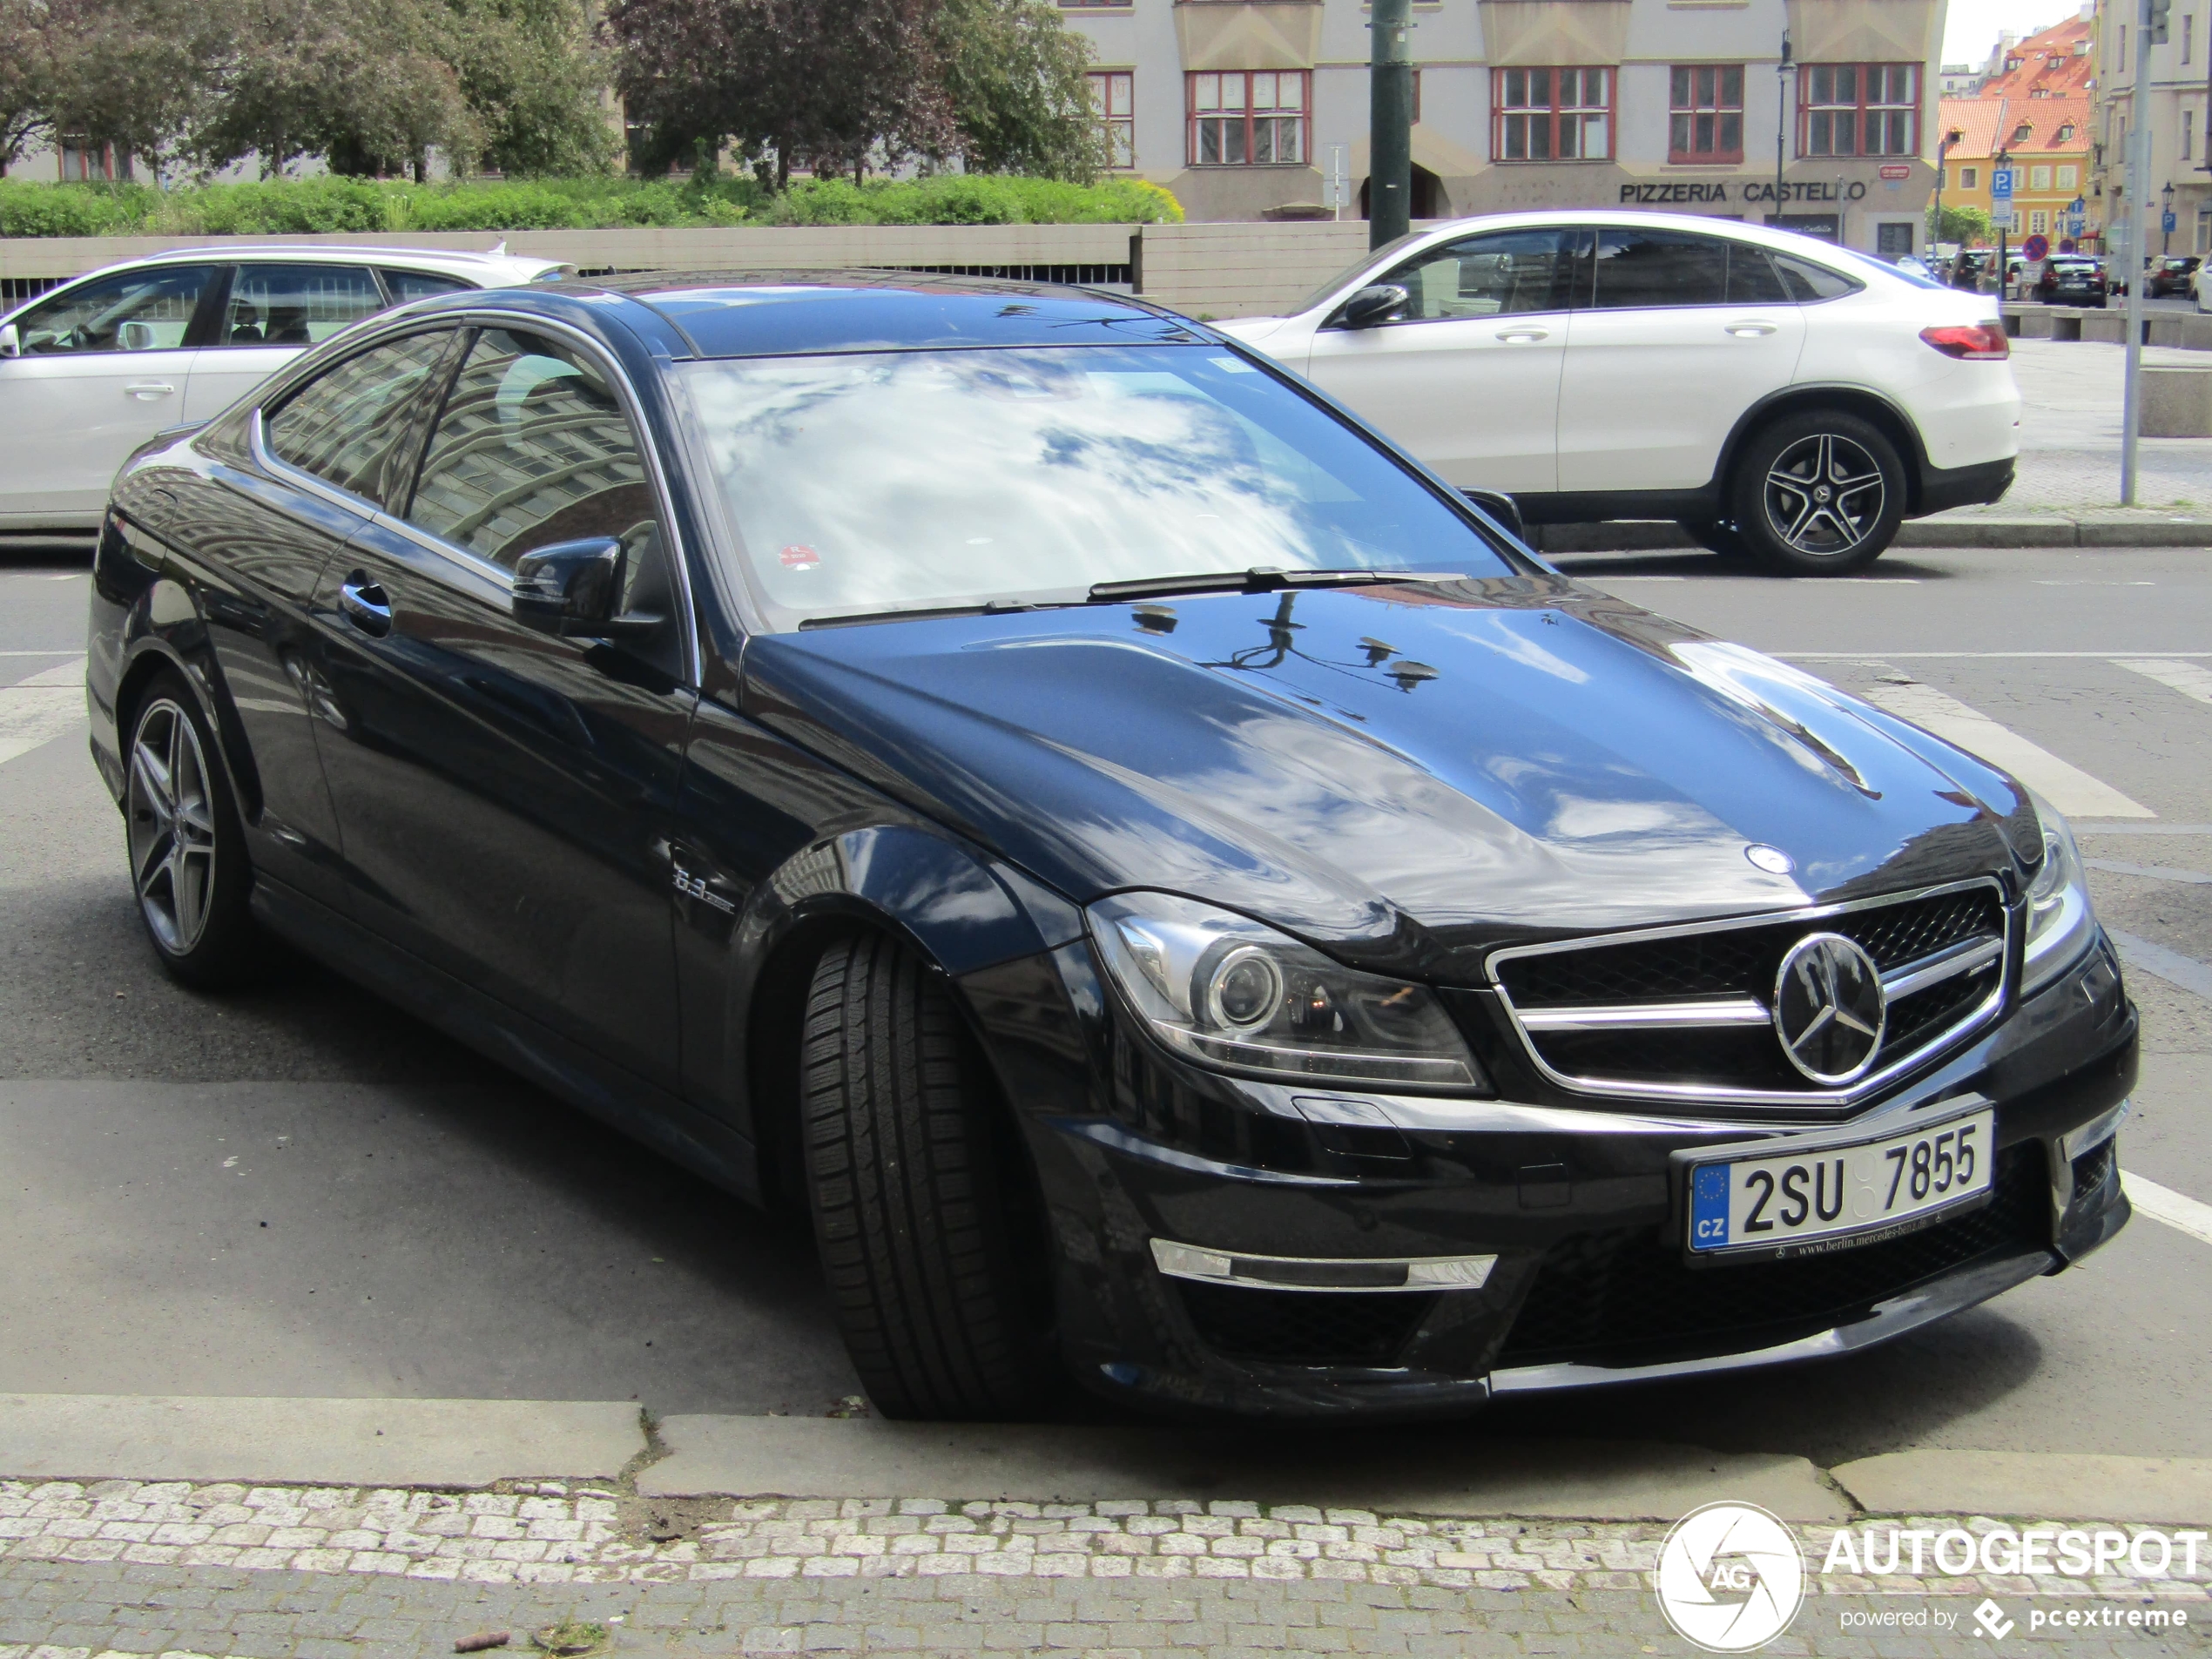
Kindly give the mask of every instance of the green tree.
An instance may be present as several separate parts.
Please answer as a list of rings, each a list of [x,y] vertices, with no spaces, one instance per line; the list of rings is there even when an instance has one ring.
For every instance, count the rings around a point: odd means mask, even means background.
[[[441,57],[456,76],[460,92],[482,132],[482,159],[484,165],[514,175],[572,175],[605,172],[618,152],[619,142],[603,99],[610,70],[596,44],[593,19],[586,0],[442,0]]]
[[[212,169],[254,155],[266,176],[274,176],[304,156],[327,156],[335,172],[359,173],[414,168],[420,176],[428,149],[440,146],[465,168],[481,149],[480,126],[463,100],[456,78],[441,54],[442,14],[428,12],[416,0],[355,0],[341,13],[315,0],[228,0],[226,34],[214,72],[192,118],[186,148],[198,165]]]
[[[47,135],[51,96],[47,7],[38,0],[0,0],[0,177],[34,145]]]
[[[1088,38],[1063,27],[1058,7],[1040,0],[941,0],[936,25],[937,55],[964,162],[970,171],[1031,174],[1087,184],[1110,161],[1101,125],[1094,117],[1086,74],[1093,55]]]
[[[1988,212],[1978,206],[1945,206],[1941,210],[1939,226],[1933,239],[1968,246],[1990,245],[1994,240],[1994,233]]]
[[[81,134],[95,144],[112,144],[159,167],[178,148],[219,71],[230,29],[226,7],[202,0],[49,0],[45,31],[45,123],[53,134]]]

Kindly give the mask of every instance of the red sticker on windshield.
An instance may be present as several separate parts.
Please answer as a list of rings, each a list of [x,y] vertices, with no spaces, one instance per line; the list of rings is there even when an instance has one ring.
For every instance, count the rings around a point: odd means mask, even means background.
[[[810,546],[794,544],[783,547],[780,555],[781,563],[786,568],[795,569],[814,568],[820,563],[819,555]]]

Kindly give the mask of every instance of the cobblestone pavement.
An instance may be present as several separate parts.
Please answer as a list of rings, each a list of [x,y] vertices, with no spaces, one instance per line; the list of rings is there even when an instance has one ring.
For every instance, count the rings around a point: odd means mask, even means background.
[[[2119,503],[2124,346],[2018,339],[2012,343],[2012,365],[2024,397],[2020,454],[2015,483],[2001,502],[1985,508],[1961,509],[1961,515],[2015,516],[2026,510],[2112,509]],[[2147,509],[2212,509],[2212,439],[2144,439],[2139,443],[2139,504]],[[2212,354],[2172,348],[2146,347],[2142,359],[2147,367],[2212,367]]]
[[[451,1651],[453,1641],[483,1629],[524,1634],[564,1616],[605,1624],[616,1652],[1298,1652],[1401,1654],[1670,1653],[1687,1649],[1669,1632],[1650,1590],[1663,1524],[1426,1520],[1294,1506],[1166,1501],[1051,1505],[904,1500],[650,1501],[614,1488],[538,1482],[485,1494],[110,1482],[0,1483],[0,1659],[94,1659],[95,1656],[238,1656],[239,1659],[330,1659]],[[2067,1653],[2212,1651],[2211,1550],[2194,1577],[1811,1575],[1814,1593],[1775,1652],[1843,1656],[1986,1651],[1970,1614],[1987,1597],[2027,1632],[2032,1609],[2172,1623],[2063,1630]],[[1929,1534],[1998,1532],[1997,1521],[1930,1518],[1901,1523]],[[1836,1528],[1799,1527],[1809,1567],[1826,1561]],[[1902,1620],[1893,1631],[1869,1634],[1867,1618]]]

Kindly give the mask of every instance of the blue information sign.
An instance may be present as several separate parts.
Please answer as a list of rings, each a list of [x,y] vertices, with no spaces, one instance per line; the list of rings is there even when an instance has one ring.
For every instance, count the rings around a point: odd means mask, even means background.
[[[2009,203],[2013,195],[2013,171],[2008,167],[1996,169],[1992,172],[1991,184],[1993,199]]]
[[[2170,210],[2162,213],[2161,223],[2161,232],[2169,234],[2177,228],[2177,215]]]

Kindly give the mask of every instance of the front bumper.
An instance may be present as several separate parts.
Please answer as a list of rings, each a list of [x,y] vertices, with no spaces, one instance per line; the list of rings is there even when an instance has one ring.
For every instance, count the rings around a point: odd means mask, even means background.
[[[1549,1103],[1422,1099],[1304,1089],[1339,1103],[1341,1124],[1312,1123],[1287,1088],[1224,1078],[1183,1066],[1123,1028],[1083,942],[963,981],[1028,1140],[1055,1223],[1062,1349],[1076,1378],[1092,1389],[1157,1406],[1307,1416],[1454,1414],[1494,1395],[1761,1366],[1852,1352],[1942,1318],[2087,1255],[2126,1224],[2113,1138],[2136,1070],[2135,1023],[2113,953],[2101,940],[2070,974],[1849,1122],[1872,1136],[1983,1098],[1996,1109],[1997,1188],[1990,1204],[1904,1238],[1807,1260],[1712,1266],[1685,1264],[1670,1155],[1680,1149],[1837,1128]],[[1163,1276],[1152,1252],[1157,1239],[1246,1257],[1343,1262],[1496,1257],[1480,1287],[1385,1291],[1262,1288]],[[1068,1028],[1049,1039],[1048,1002],[1064,1009]]]

